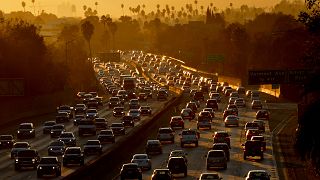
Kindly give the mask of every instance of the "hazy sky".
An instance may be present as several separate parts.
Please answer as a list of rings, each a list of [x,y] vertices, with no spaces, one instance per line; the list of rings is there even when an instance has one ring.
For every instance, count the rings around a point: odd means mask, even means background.
[[[72,15],[83,16],[83,5],[86,5],[95,9],[95,2],[98,2],[98,11],[99,15],[105,14],[109,14],[114,17],[118,17],[122,15],[121,4],[124,4],[124,14],[130,15],[129,7],[136,7],[139,3],[140,5],[145,4],[146,6],[146,11],[149,12],[156,9],[156,4],[160,4],[160,10],[167,4],[175,7],[180,10],[180,7],[192,3],[195,8],[194,0],[99,0],[35,0],[35,10],[36,14],[39,11],[44,10],[51,13],[57,14],[58,16],[71,14],[71,10],[69,10],[73,4],[76,5],[76,13]],[[238,7],[243,4],[246,4],[250,6],[263,7],[271,7],[282,0],[198,0],[198,9],[202,4],[205,8],[212,2],[215,6],[221,9],[227,7],[232,2],[234,7]],[[13,11],[19,11],[23,10],[21,3],[21,0],[0,0],[0,9],[6,13]],[[31,0],[24,0],[26,3],[26,11],[34,12],[33,5]]]

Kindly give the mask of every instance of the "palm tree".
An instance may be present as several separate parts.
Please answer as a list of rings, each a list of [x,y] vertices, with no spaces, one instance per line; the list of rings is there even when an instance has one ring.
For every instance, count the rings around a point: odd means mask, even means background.
[[[143,10],[144,10],[146,6],[145,5],[144,3],[142,6]]]
[[[97,11],[98,2],[95,2],[96,10]]]
[[[212,8],[213,7],[213,3],[210,3],[210,7]]]
[[[22,2],[22,6],[24,10],[25,13],[25,8],[26,4],[23,0]]]
[[[122,11],[123,13],[123,17],[124,15],[124,4],[121,4]]]
[[[159,11],[160,5],[161,4],[157,4],[156,6],[158,11]]]
[[[200,7],[201,11],[202,16],[204,11],[204,6],[201,5]]]
[[[233,4],[234,3],[230,3],[230,7],[232,8]]]
[[[31,0],[31,1],[33,4],[34,12],[34,16],[35,14],[35,0]]]
[[[85,5],[83,5],[83,10],[86,11],[87,10],[87,6]]]
[[[92,54],[90,41],[92,36],[94,32],[94,28],[93,23],[92,25],[89,21],[85,21],[85,22],[81,24],[81,30],[83,35],[85,39],[88,43],[90,55],[91,63],[92,61]]]
[[[196,0],[194,2],[195,6],[196,4],[196,10],[197,8],[198,1]]]

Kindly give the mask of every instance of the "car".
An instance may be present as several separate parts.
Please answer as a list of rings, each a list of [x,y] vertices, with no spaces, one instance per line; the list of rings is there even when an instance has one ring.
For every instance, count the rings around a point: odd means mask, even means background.
[[[231,149],[230,140],[230,136],[232,135],[229,135],[229,133],[225,131],[216,131],[213,136],[213,143],[227,143],[229,147],[229,149]]]
[[[102,146],[99,140],[87,140],[87,142],[83,145],[84,151],[84,155],[98,154],[98,155],[102,154],[103,150],[102,152]]]
[[[58,112],[56,116],[56,122],[57,124],[60,123],[68,122],[70,118],[68,113],[63,111],[62,112]]]
[[[101,130],[109,128],[108,127],[108,123],[105,118],[96,118],[95,121],[96,130]]]
[[[120,98],[118,97],[110,97],[109,100],[108,105],[111,110],[112,108],[117,107],[121,105]]]
[[[84,104],[76,104],[74,108],[75,115],[76,114],[84,114],[86,111],[87,110],[87,106]]]
[[[82,120],[86,119],[85,115],[83,114],[77,114],[76,116],[75,114],[75,119],[73,120],[73,124],[76,126],[78,126],[79,122]]]
[[[230,105],[234,105],[234,104],[237,98],[238,99],[237,97],[230,97],[229,100],[228,104]]]
[[[199,114],[197,121],[197,129],[204,128],[209,128],[207,129],[211,130],[211,126],[212,118],[210,112],[206,111],[201,111]]]
[[[246,94],[246,91],[244,87],[240,86],[235,90],[237,91],[239,95],[244,94],[242,95]]]
[[[271,175],[266,171],[264,170],[250,170],[245,177],[245,180],[253,180],[257,179],[262,180],[270,180]]]
[[[224,92],[225,96],[228,96],[226,97],[230,96],[230,95],[233,91],[233,89],[226,89]]]
[[[54,141],[53,141],[49,144],[48,149],[48,155],[51,156],[63,155],[66,148],[66,146],[64,142],[62,141],[56,140]]]
[[[211,93],[209,96],[210,99],[216,99],[216,100],[219,104],[221,101],[221,97],[219,92],[215,92],[217,93]],[[219,87],[219,86],[218,85],[218,87]]]
[[[225,125],[225,127],[234,126],[239,127],[239,117],[234,115],[228,115],[225,119],[224,121]]]
[[[198,91],[194,93],[193,98],[195,100],[199,101],[200,100],[204,101],[204,95],[202,91]]]
[[[192,99],[188,102],[193,103],[195,103],[198,109],[200,107],[201,103],[202,102]]]
[[[184,121],[182,117],[180,116],[172,116],[170,120],[170,125],[172,129],[179,127],[180,129],[180,126],[183,130],[185,126],[184,125]]]
[[[63,161],[63,166],[65,166],[65,167],[69,165],[70,164],[80,164],[78,165],[83,166],[84,164],[84,158],[83,154],[81,150],[81,147],[67,147],[67,149],[65,151],[63,157],[62,155]]]
[[[223,113],[223,118],[224,120],[227,116],[232,115],[238,116],[238,114],[236,110],[234,109],[225,109]]]
[[[112,130],[111,129],[107,129],[105,130],[101,130],[99,134],[98,135],[98,139],[102,144],[112,142],[110,143],[115,143],[115,137]]]
[[[51,132],[51,128],[57,123],[54,121],[45,121],[43,125],[43,134],[48,134]]]
[[[247,122],[244,127],[244,130],[247,131],[249,129],[259,130],[259,124],[256,122]]]
[[[88,93],[87,93],[83,95],[83,103],[86,104],[89,100],[89,99],[93,98],[92,94]]]
[[[254,100],[260,100],[260,92],[258,91],[252,91],[251,94],[251,98],[252,102]]]
[[[188,172],[187,169],[187,163],[186,163],[184,158],[182,157],[173,157],[169,158],[169,159],[167,163],[167,167],[173,175],[174,174],[179,174],[183,173],[184,177],[187,177]]]
[[[142,172],[137,163],[125,163],[127,164],[123,164],[120,172],[120,178],[121,180],[130,179],[137,179],[142,180]]]
[[[78,128],[78,134],[80,137],[86,135],[96,135],[96,129],[95,120],[87,119],[83,120],[82,119],[79,123]]]
[[[133,156],[131,160],[131,163],[135,163],[139,165],[137,166],[142,170],[146,169],[147,170],[151,170],[152,166],[151,160],[147,154],[137,154],[133,155]]]
[[[201,173],[200,178],[199,176],[199,180],[220,180],[222,179],[222,175],[221,177],[218,173],[211,172],[209,173]]]
[[[186,108],[190,108],[195,114],[197,112],[197,108],[198,108],[196,103],[194,102],[189,102],[186,104]]]
[[[76,146],[76,139],[73,133],[71,132],[62,132],[58,139],[59,141],[63,141],[64,142],[66,146]]]
[[[140,113],[139,109],[130,109],[127,114],[127,115],[132,117],[134,119],[132,120],[140,121],[141,119]]]
[[[98,117],[99,117],[99,113],[98,113],[97,109],[88,109],[86,113],[86,118],[89,119],[94,119]]]
[[[260,132],[264,133],[265,131],[265,124],[263,120],[254,120],[251,122],[256,123],[258,124],[258,128]]]
[[[225,153],[224,150],[209,150],[206,156],[206,166],[207,170],[210,170],[212,167],[217,168],[222,167],[220,168],[227,169],[227,158]]]
[[[129,102],[129,109],[139,109],[140,108],[140,104],[138,99],[131,99]]]
[[[158,140],[148,140],[146,144],[145,151],[147,152],[145,153],[149,155],[154,154],[162,154],[163,151],[162,148],[161,142]]]
[[[113,110],[113,116],[116,117],[121,117],[125,115],[124,108],[125,107],[114,107]]]
[[[234,103],[234,105],[236,105],[238,107],[246,107],[246,103],[244,99],[242,98],[237,98]]]
[[[208,99],[206,103],[206,108],[213,108],[214,110],[218,110],[219,109],[217,100],[215,99]]]
[[[249,97],[247,98],[251,97],[252,91],[251,90],[247,90],[245,95],[247,96],[245,97]]]
[[[262,109],[263,106],[261,101],[259,100],[253,100],[251,104],[252,109]]]
[[[65,132],[65,128],[64,124],[57,124],[53,126],[50,133],[51,138],[55,138],[60,136],[62,132]]]
[[[146,93],[139,93],[138,96],[138,100],[142,102],[145,101],[147,101],[147,97]]]
[[[11,159],[15,158],[19,151],[27,149],[30,149],[31,147],[29,143],[27,142],[18,142],[14,143],[12,148],[11,151]]]
[[[16,171],[21,169],[22,168],[29,167],[33,167],[31,168],[36,169],[38,164],[40,160],[40,157],[37,150],[35,149],[24,149],[19,151],[15,157],[15,161],[14,166]]]
[[[230,152],[229,147],[227,143],[213,143],[212,148],[212,150],[222,150],[226,153],[225,154],[228,162],[230,159]]]
[[[72,113],[74,109],[72,109],[74,108],[68,105],[62,105],[58,107],[57,108],[57,113],[64,112],[65,112],[69,115],[68,116],[69,119],[73,118],[73,114]]]
[[[122,118],[122,122],[125,127],[129,127],[127,126],[131,127],[134,127],[134,118],[131,116],[127,115],[123,117]]]
[[[110,127],[114,134],[115,135],[125,135],[126,131],[125,132],[125,127],[123,123],[112,123]]]
[[[270,114],[268,110],[258,110],[256,113],[256,119],[264,119],[269,120],[270,116]]]
[[[262,160],[264,159],[263,148],[262,142],[257,140],[246,140],[246,141],[243,145],[242,143],[243,149],[243,159],[246,160],[247,158],[247,156],[255,157],[256,156],[260,156],[261,161]]]
[[[215,113],[213,109],[211,108],[205,108],[201,111],[208,111],[211,115],[212,119],[215,118]]]
[[[188,162],[187,157],[187,153],[185,151],[181,150],[174,150],[170,152],[169,158],[174,157],[183,157],[187,165]]]
[[[36,134],[35,129],[33,125],[33,123],[21,123],[19,126],[19,127],[17,131],[17,137],[18,139],[31,138],[35,138]]]
[[[152,174],[151,180],[173,180],[172,174],[171,173],[169,169],[154,169],[153,173]]]
[[[167,100],[168,94],[166,91],[167,90],[159,90],[157,94],[157,100],[159,101],[163,100]]]
[[[12,148],[15,142],[15,140],[13,136],[11,135],[0,135],[0,149],[11,148]]]
[[[98,99],[94,98],[92,98],[88,100],[86,105],[87,105],[88,108],[98,108],[99,107],[99,103]]]
[[[198,148],[198,138],[199,140],[198,134],[196,130],[188,129],[184,129],[186,130],[182,130],[180,140],[180,146],[183,147],[187,144],[194,144],[196,148],[197,146]]]
[[[195,113],[191,110],[193,109],[188,108],[184,108],[183,110],[182,108],[180,115],[183,119],[184,120],[188,119],[191,120],[195,118]]]
[[[150,106],[141,106],[139,109],[140,115],[145,116],[143,115],[147,115],[151,116],[152,112],[152,110]]]
[[[238,92],[232,92],[230,95],[230,97],[233,97],[237,99],[237,98],[241,98],[240,97]]]
[[[61,176],[61,161],[60,163],[57,157],[41,157],[41,158],[37,167],[37,177],[40,178],[45,175],[55,175],[57,177]]]
[[[260,135],[256,136],[252,136],[250,140],[252,140],[261,141],[264,152],[266,149],[266,142],[264,136]]]
[[[256,136],[260,135],[260,131],[255,129],[248,129],[246,132],[246,140],[250,140],[252,136]]]
[[[165,141],[171,141],[171,143],[174,143],[174,130],[173,132],[172,128],[168,127],[163,127],[165,128],[159,128],[157,136],[157,138],[160,142]]]

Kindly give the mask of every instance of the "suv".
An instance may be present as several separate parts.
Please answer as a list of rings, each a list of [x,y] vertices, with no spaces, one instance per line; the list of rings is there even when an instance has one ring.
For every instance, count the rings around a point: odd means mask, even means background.
[[[105,118],[96,118],[95,121],[95,125],[97,130],[100,130],[107,129],[108,125],[108,123]]]
[[[125,127],[128,126],[134,127],[134,118],[132,116],[126,115],[127,116],[123,116],[122,121],[122,122]]]
[[[129,102],[129,109],[139,109],[140,108],[140,104],[138,99],[131,99]]]
[[[24,150],[18,151],[17,156],[15,158],[15,170],[19,170],[24,167],[33,167],[33,169],[36,169],[40,159],[40,155],[39,157],[37,150],[33,149],[26,149]]]
[[[162,154],[162,146],[160,141],[158,140],[148,140],[145,148],[146,150],[146,154],[151,155],[149,154],[155,153]]]
[[[140,168],[139,168],[137,163],[126,163],[128,164],[123,164],[121,169],[120,174],[121,180],[130,179],[137,179],[142,180],[142,173]]]
[[[51,128],[57,123],[54,121],[46,121],[45,123],[44,121],[43,128],[43,134],[47,134],[51,132]]]
[[[229,162],[230,158],[230,153],[228,144],[224,143],[214,143],[212,147],[212,150],[223,150],[225,153],[226,157]]]
[[[208,108],[212,108],[216,110],[218,110],[218,103],[216,99],[208,99],[206,103],[206,107]]]
[[[67,166],[67,165],[72,163],[73,164],[80,164],[80,166],[83,166],[84,164],[84,157],[81,151],[81,148],[79,147],[68,147],[65,151],[64,155],[63,156],[63,166]]]
[[[53,175],[53,174],[57,177],[61,176],[61,164],[58,159],[57,157],[42,157],[40,160],[39,164],[37,168],[37,177],[39,178],[43,176],[44,175]]]
[[[180,116],[173,116],[172,118],[171,116],[170,125],[172,129],[176,127],[182,127],[180,128],[184,129],[184,121],[182,117]]]
[[[126,114],[124,112],[124,107],[114,107],[113,112],[113,116],[116,117],[121,117]]]
[[[111,109],[115,107],[117,107],[121,105],[120,98],[118,97],[110,97],[109,101],[108,105],[109,103],[109,108]]]
[[[188,130],[182,130],[181,135],[180,141],[181,141],[180,143],[181,147],[184,147],[185,144],[195,144],[195,147],[198,147],[198,134],[196,130],[186,129]]]
[[[51,138],[59,137],[63,131],[64,132],[65,132],[65,128],[64,124],[57,124],[53,126],[50,133]]]
[[[64,151],[65,151],[66,147],[65,143],[62,141],[57,140],[52,142],[51,142],[48,147],[48,155],[51,156],[63,155]]]
[[[76,114],[81,113],[85,113],[87,109],[86,105],[84,104],[76,104],[74,108],[75,115]]]
[[[222,167],[223,169],[227,169],[227,158],[224,151],[222,150],[209,150],[206,156],[206,166],[208,171],[211,167]]]
[[[115,135],[125,135],[125,128],[123,123],[112,123],[110,127],[114,134]]]
[[[21,123],[19,126],[18,130],[17,131],[17,138],[19,139],[28,138],[32,137],[30,138],[35,138],[36,134],[35,136],[35,130],[33,124],[34,123]]]
[[[185,178],[187,175],[187,165],[184,158],[182,157],[170,157],[167,164],[167,168],[169,169],[172,174],[178,174],[183,173]]]
[[[108,130],[101,130],[98,136],[98,141],[99,139],[101,143],[106,143],[108,142],[115,143],[115,137],[112,130],[110,129],[106,129]]]
[[[174,143],[174,130],[173,132],[172,128],[168,127],[164,128],[159,128],[157,138],[160,141],[172,141],[170,142]]]
[[[140,115],[147,115],[151,116],[152,112],[152,110],[150,106],[141,106],[139,109]]]
[[[256,136],[252,136],[250,140],[252,140],[261,141],[264,152],[266,149],[266,142],[264,136],[260,135]]]
[[[227,133],[229,132],[223,131],[216,131],[213,136],[213,143],[224,143],[228,144],[229,148],[230,149],[231,149],[230,142],[230,136],[232,136]]]
[[[12,148],[14,143],[15,143],[15,141],[12,135],[0,135],[0,149],[5,148]]]
[[[69,120],[69,114],[66,112],[58,112],[56,116],[56,123],[62,123],[70,121]]]
[[[248,156],[252,156],[252,157],[256,156],[260,156],[260,158],[262,161],[264,157],[263,152],[262,142],[257,140],[248,140],[243,144],[241,145],[245,147],[243,148],[244,152],[243,157],[245,161],[247,157]]]
[[[59,141],[63,141],[64,142],[66,146],[76,146],[76,139],[73,133],[71,132],[62,132],[58,139]]]
[[[23,150],[30,149],[31,146],[30,145],[28,142],[17,142],[15,143],[14,143],[12,148],[11,151],[11,159],[15,158],[17,156],[18,152]]]
[[[270,115],[268,110],[258,110],[256,113],[256,119],[264,119],[269,120],[269,117]]]
[[[82,136],[86,134],[95,135],[96,135],[96,126],[94,121],[92,120],[88,120],[88,119],[86,120],[82,120],[79,122],[78,129],[79,136]]]
[[[199,91],[198,91],[194,93],[193,98],[195,100],[199,101],[200,100],[204,101],[204,97],[203,92]]]
[[[102,146],[99,140],[88,140],[84,145],[84,153],[85,155],[94,154],[102,154]]]

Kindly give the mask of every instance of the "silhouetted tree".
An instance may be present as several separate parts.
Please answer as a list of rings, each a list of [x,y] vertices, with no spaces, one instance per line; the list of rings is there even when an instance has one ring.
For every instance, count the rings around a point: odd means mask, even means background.
[[[85,21],[85,22],[81,24],[81,30],[84,37],[88,44],[89,48],[90,56],[92,62],[92,56],[91,45],[90,41],[92,36],[94,32],[94,27],[89,21]]]
[[[24,10],[25,13],[25,8],[26,4],[23,0],[22,2],[22,6]]]
[[[124,17],[124,4],[121,4],[121,7],[123,15]]]
[[[113,42],[113,51],[115,51],[115,34],[117,30],[117,24],[114,22],[112,22],[109,26],[111,34],[112,34]]]

